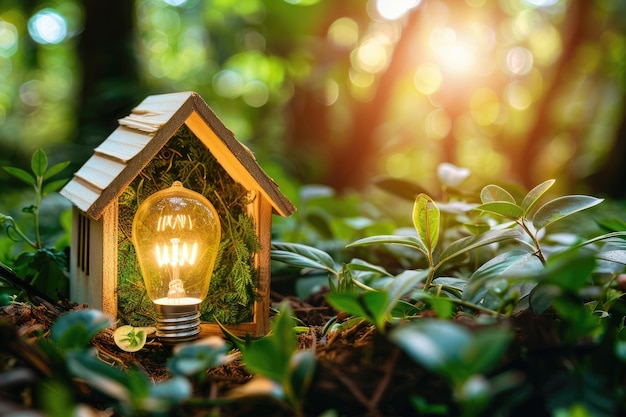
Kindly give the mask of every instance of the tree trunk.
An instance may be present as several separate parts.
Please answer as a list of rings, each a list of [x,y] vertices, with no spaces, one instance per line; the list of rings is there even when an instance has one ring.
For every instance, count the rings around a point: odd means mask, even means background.
[[[130,110],[140,99],[140,82],[136,54],[133,47],[134,25],[134,0],[84,0],[83,4],[85,15],[85,23],[78,47],[79,60],[82,67],[82,82],[79,97],[77,143],[91,147],[98,144],[117,127],[117,119],[128,114]]]

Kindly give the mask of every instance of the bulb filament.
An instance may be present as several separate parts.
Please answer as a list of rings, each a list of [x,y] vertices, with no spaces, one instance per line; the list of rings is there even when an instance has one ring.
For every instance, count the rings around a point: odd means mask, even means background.
[[[155,247],[156,256],[159,267],[166,265],[175,266],[182,266],[186,263],[190,265],[194,264],[196,259],[198,246],[196,242],[189,246],[186,242],[180,243],[180,239],[176,238],[172,238],[170,241],[171,245],[163,244],[162,246],[157,244]],[[189,248],[191,245],[191,251]]]

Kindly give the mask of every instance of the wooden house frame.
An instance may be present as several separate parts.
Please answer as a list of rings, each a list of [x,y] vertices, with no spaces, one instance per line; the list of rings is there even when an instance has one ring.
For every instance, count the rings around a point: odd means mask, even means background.
[[[277,185],[261,168],[250,151],[223,124],[200,96],[193,92],[176,93],[148,96],[127,117],[120,119],[118,128],[95,149],[94,153],[74,175],[73,179],[62,189],[61,194],[70,200],[74,206],[70,268],[71,281],[70,290],[72,299],[117,317],[117,270],[118,198],[184,123],[213,155],[231,178],[247,189],[254,197],[248,207],[248,213],[254,220],[261,248],[254,261],[257,271],[259,299],[254,303],[254,321],[228,326],[236,334],[258,336],[266,334],[269,328],[270,255],[272,214],[288,217],[295,211],[295,207],[280,191]],[[203,323],[201,335],[221,333],[216,324]]]

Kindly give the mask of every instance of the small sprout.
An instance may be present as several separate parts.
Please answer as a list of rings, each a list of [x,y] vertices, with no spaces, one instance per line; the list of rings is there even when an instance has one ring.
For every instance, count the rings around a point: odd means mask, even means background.
[[[154,332],[156,328],[150,327],[134,327],[129,325],[125,325],[117,328],[114,332],[114,339],[117,346],[121,349],[127,352],[135,352],[141,349],[145,344],[147,339],[147,335]]]

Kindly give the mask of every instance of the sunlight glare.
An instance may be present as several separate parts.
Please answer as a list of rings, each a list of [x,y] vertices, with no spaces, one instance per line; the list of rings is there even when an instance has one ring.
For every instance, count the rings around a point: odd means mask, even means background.
[[[379,14],[384,18],[388,20],[395,20],[402,17],[415,7],[419,6],[422,0],[376,0],[376,8]]]
[[[445,70],[459,75],[472,73],[476,64],[474,57],[476,52],[472,43],[467,38],[459,38],[456,31],[448,26],[443,28],[435,28],[431,33],[429,37],[429,44],[432,49],[438,56],[441,64]]]
[[[559,2],[557,1],[559,0],[524,0],[524,2],[532,6],[537,7],[543,7],[552,6]]]

